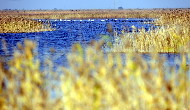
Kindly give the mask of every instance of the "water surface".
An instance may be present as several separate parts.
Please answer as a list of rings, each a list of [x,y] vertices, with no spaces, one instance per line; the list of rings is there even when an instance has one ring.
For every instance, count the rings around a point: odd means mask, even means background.
[[[44,22],[46,24],[48,23],[52,25],[50,26],[56,30],[54,31],[37,32],[25,33],[0,33],[0,39],[4,39],[6,41],[8,49],[8,54],[7,52],[6,55],[11,55],[14,51],[18,42],[23,43],[25,39],[29,39],[35,41],[37,44],[37,48],[36,52],[37,52],[40,59],[43,60],[44,56],[48,56],[52,53],[50,53],[50,49],[53,48],[56,50],[56,55],[55,62],[62,64],[66,61],[65,54],[69,52],[70,51],[73,44],[78,43],[83,44],[81,45],[86,46],[93,40],[97,40],[101,39],[100,35],[109,35],[108,29],[108,25],[110,25],[112,29],[112,31],[116,33],[121,34],[121,31],[130,32],[132,31],[132,27],[133,25],[138,28],[145,28],[147,31],[156,27],[152,24],[146,23],[151,21],[152,23],[153,19],[94,19],[78,20],[74,20],[52,19],[36,19],[36,20]],[[5,54],[2,50],[2,43],[0,46],[1,50],[0,51],[0,55],[5,55]]]
[[[56,29],[53,31],[38,32],[24,33],[0,33],[0,39],[4,39],[6,41],[8,49],[7,53],[4,52],[2,48],[3,48],[2,43],[0,45],[0,55],[2,56],[6,55],[11,56],[16,48],[17,43],[23,43],[25,39],[29,39],[35,41],[37,45],[37,49],[35,50],[38,55],[38,58],[43,61],[42,62],[48,58],[50,58],[57,64],[66,66],[67,65],[66,54],[70,51],[72,47],[75,43],[79,43],[84,47],[88,46],[88,45],[92,40],[96,40],[97,41],[101,39],[100,35],[110,35],[109,29],[111,25],[111,27],[112,31],[118,34],[122,34],[122,31],[127,32],[132,32],[132,26],[134,26],[138,29],[143,28],[147,31],[151,30],[156,28],[153,23],[154,19],[134,19],[130,18],[132,19],[94,19],[78,20],[74,20],[52,19],[36,19],[36,20],[44,22],[45,24],[49,23],[53,29]],[[164,54],[161,56],[165,56],[167,60],[167,64],[171,65],[175,65],[175,60],[173,59],[179,56],[180,55],[174,54]],[[50,51],[51,49],[55,49],[55,53],[51,53]],[[148,57],[145,57],[147,60],[148,62]]]

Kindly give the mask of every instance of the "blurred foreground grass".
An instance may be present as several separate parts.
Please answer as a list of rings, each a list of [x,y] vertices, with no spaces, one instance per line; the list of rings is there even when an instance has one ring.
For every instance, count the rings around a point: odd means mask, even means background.
[[[178,63],[180,67],[174,66],[164,66],[164,59],[159,57],[157,53],[151,53],[151,60],[147,62],[139,53],[130,53],[125,54],[115,53],[108,53],[106,54],[101,51],[102,42],[96,43],[95,41],[89,48],[84,49],[78,44],[74,45],[71,53],[68,54],[68,60],[69,64],[68,67],[59,67],[59,74],[49,68],[49,71],[44,72],[40,71],[40,65],[39,60],[35,58],[33,51],[35,47],[35,43],[26,40],[24,46],[19,45],[19,50],[14,53],[14,57],[7,63],[9,68],[5,68],[5,62],[0,62],[0,109],[3,110],[134,110],[185,110],[190,109],[190,85],[189,72],[190,68],[187,64],[187,58],[189,58],[189,53],[181,53],[181,59]],[[51,92],[54,91],[58,97],[52,97]],[[54,84],[55,81],[59,82]]]

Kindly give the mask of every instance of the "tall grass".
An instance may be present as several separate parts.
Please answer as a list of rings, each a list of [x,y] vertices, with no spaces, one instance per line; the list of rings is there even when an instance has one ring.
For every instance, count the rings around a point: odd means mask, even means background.
[[[141,109],[150,110],[154,109],[159,110],[174,110],[178,109],[181,110],[190,109],[190,84],[189,73],[190,67],[187,63],[187,58],[189,58],[189,54],[181,54],[181,60],[177,63],[179,67],[175,66],[164,66],[164,59],[159,57],[156,53],[152,54],[151,60],[148,62],[143,59],[140,54],[134,53],[123,54],[115,53],[108,53],[106,54],[101,51],[101,43],[93,43],[93,45],[85,49],[83,49],[78,43],[73,47],[72,51],[68,56],[68,60],[69,64],[68,67],[60,67],[59,74],[53,71],[43,72],[39,69],[40,65],[39,60],[35,59],[33,51],[35,44],[30,41],[25,41],[25,47],[19,46],[20,50],[15,53],[13,58],[8,63],[8,69],[3,66],[5,63],[1,62],[0,65],[0,110],[31,110],[35,109],[40,110],[71,110],[75,109],[80,110],[130,110],[132,109],[143,110]],[[56,96],[52,97],[51,92],[55,92]],[[59,83],[52,84],[57,81]]]
[[[21,17],[14,17],[6,15],[7,16],[0,16],[0,33],[14,33],[29,32],[36,32],[45,31],[49,31],[54,30],[50,28],[50,25],[46,25],[41,22],[39,22],[34,20],[28,19]]]
[[[158,20],[154,22],[155,24],[160,26],[157,29],[148,31],[146,33],[145,29],[140,29],[139,31],[141,32],[135,32],[137,30],[134,26],[133,28],[134,32],[133,33],[125,33],[118,38],[116,37],[119,40],[113,44],[113,48],[110,50],[113,52],[126,52],[131,51],[148,53],[146,52],[153,52],[166,53],[164,52],[171,53],[175,53],[180,52],[181,49],[185,47],[184,46],[186,47],[185,52],[189,51],[190,39],[190,25],[189,20],[190,16],[189,11],[182,13],[177,12],[179,11],[173,11],[173,13],[168,14],[161,16]]]

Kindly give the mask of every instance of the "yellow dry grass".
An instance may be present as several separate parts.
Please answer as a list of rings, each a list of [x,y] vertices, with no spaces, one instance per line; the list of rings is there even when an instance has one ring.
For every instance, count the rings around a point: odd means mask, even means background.
[[[51,31],[54,30],[50,28],[50,25],[46,25],[41,22],[36,21],[34,20],[28,19],[21,17],[16,17],[5,15],[7,16],[0,16],[0,33],[15,33],[30,32],[34,32],[47,31]]]
[[[188,54],[181,54],[182,58],[178,63],[179,68],[170,66],[164,66],[163,58],[158,57],[157,53],[152,54],[152,59],[148,62],[143,59],[140,54],[134,53],[123,54],[115,53],[109,53],[105,55],[100,49],[101,47],[101,43],[93,43],[93,48],[89,47],[85,50],[78,44],[74,45],[72,52],[68,56],[69,67],[60,67],[59,74],[54,71],[51,71],[50,65],[47,72],[40,71],[39,59],[34,59],[33,48],[34,50],[35,44],[30,41],[25,41],[25,48],[19,45],[20,50],[15,53],[13,58],[8,63],[9,69],[6,69],[3,62],[0,63],[0,110],[52,110],[75,110],[73,109],[82,110],[133,110],[131,109],[140,110],[169,110],[183,110],[190,109],[190,94],[189,96],[190,88],[190,82],[189,75],[190,67],[187,63],[186,57],[189,58]],[[56,93],[56,97],[51,96],[52,91]],[[59,81],[55,85],[54,81]]]
[[[154,23],[159,26],[157,29],[148,31],[146,33],[144,29],[138,30],[141,32],[135,32],[137,29],[133,26],[134,32],[132,33],[124,33],[120,36],[115,36],[119,41],[114,43],[112,48],[111,51],[114,52],[129,52],[131,51],[147,53],[149,52],[170,53],[175,53],[180,52],[180,50],[189,45],[190,45],[190,14],[190,10],[185,11],[175,10],[167,14],[164,14],[157,19]],[[183,51],[189,51],[188,47]]]

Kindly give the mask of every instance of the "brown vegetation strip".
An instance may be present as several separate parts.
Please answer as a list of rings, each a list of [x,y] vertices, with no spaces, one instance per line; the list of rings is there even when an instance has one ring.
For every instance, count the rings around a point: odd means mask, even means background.
[[[160,18],[160,16],[166,16],[173,15],[173,13],[174,13],[181,16],[182,15],[185,13],[190,14],[190,13],[189,9],[164,9],[146,10],[139,10],[135,9],[137,10],[32,10],[26,11],[26,10],[8,11],[0,11],[0,16],[4,16],[6,15],[19,17],[17,16],[23,16],[21,17],[32,19],[30,18],[37,19],[79,19],[98,18]]]

